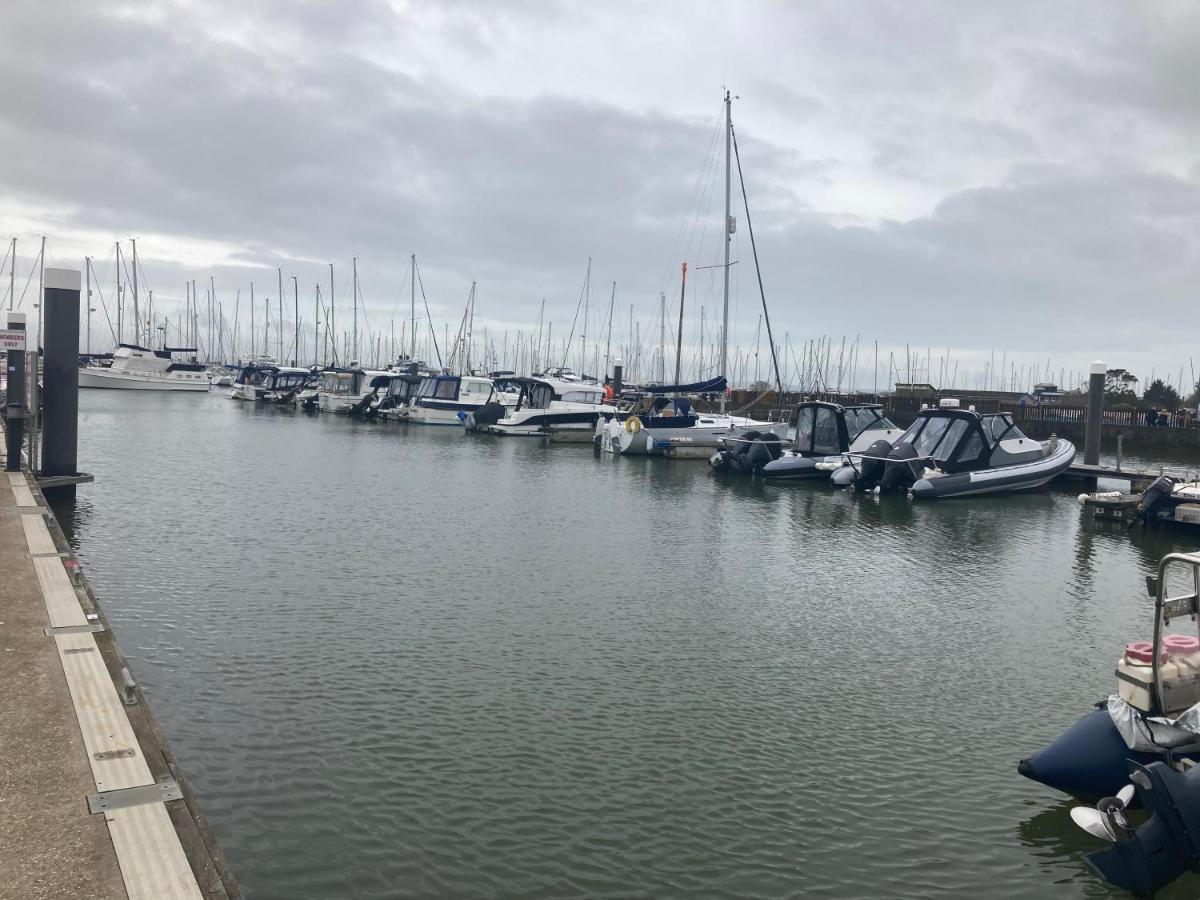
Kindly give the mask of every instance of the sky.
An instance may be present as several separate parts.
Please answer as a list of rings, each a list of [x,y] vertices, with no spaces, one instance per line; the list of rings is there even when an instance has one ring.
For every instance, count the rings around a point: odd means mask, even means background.
[[[668,370],[673,367],[682,262],[690,267],[684,300],[684,375],[716,374],[724,200],[723,91],[728,87],[765,299],[786,382],[795,383],[818,341],[830,344],[829,383],[864,387],[909,379],[999,388],[1004,381],[1069,380],[1097,358],[1148,378],[1193,381],[1193,333],[1187,323],[1200,285],[1200,4],[1069,2],[10,2],[0,31],[0,238],[17,237],[16,300],[33,313],[41,236],[48,265],[82,268],[92,256],[98,288],[91,337],[96,348],[113,344],[114,242],[136,238],[143,286],[175,342],[185,283],[196,279],[205,344],[209,278],[222,312],[248,352],[250,282],[255,282],[257,336],[271,297],[272,353],[277,335],[295,333],[295,304],[278,321],[278,271],[298,296],[299,322],[311,357],[317,283],[328,305],[329,262],[334,263],[336,331],[351,327],[351,268],[361,277],[360,347],[371,333],[388,342],[410,329],[410,254],[417,255],[419,333],[426,351],[431,321],[440,345],[452,341],[475,283],[474,339],[513,352],[518,342],[549,330],[553,361],[589,365],[581,357],[584,312],[577,311],[590,260],[587,353],[608,346],[645,370],[660,331],[660,292],[666,293]],[[731,247],[730,358],[768,378],[763,310],[736,169]]]

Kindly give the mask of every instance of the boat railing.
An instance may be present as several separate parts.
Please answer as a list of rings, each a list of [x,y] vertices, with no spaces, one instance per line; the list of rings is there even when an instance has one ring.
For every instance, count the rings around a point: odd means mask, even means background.
[[[1160,712],[1185,708],[1200,700],[1200,673],[1174,680],[1164,689],[1161,667],[1162,646],[1165,628],[1170,625],[1171,620],[1188,615],[1196,625],[1197,637],[1200,638],[1200,553],[1172,552],[1161,557],[1156,575],[1147,576],[1147,591],[1155,600],[1155,616],[1152,663],[1155,694],[1155,705]],[[1174,566],[1186,566],[1191,568],[1192,589],[1190,593],[1173,596],[1168,595],[1167,573]],[[1185,700],[1169,702],[1165,695],[1167,687],[1173,692],[1179,692]]]

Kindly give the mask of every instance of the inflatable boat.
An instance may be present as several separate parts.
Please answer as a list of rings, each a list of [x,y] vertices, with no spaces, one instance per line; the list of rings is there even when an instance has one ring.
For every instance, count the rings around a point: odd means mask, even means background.
[[[882,406],[875,404],[847,405],[818,401],[806,401],[797,405],[795,416],[795,435],[790,449],[779,435],[752,433],[724,439],[725,447],[712,455],[708,462],[715,471],[759,475],[775,479],[808,479],[820,476],[828,478],[831,471],[841,463],[844,454],[862,452],[878,439],[895,440],[902,432],[883,415]]]
[[[1150,896],[1188,870],[1200,871],[1200,630],[1196,623],[1200,611],[1200,554],[1172,553],[1161,558],[1156,575],[1146,580],[1155,602],[1154,640],[1130,643],[1117,665],[1118,693],[1108,699],[1105,710],[1090,713],[1047,748],[1019,764],[1019,773],[1089,801],[1099,796],[1095,804],[1071,809],[1071,819],[1089,834],[1111,844],[1110,848],[1089,854],[1087,863],[1110,883],[1141,896]],[[1191,591],[1178,596],[1167,596],[1168,571],[1173,567],[1189,569]],[[1138,803],[1148,815],[1136,828],[1126,811]],[[1172,621],[1183,623],[1177,634],[1165,631]]]
[[[1089,712],[1041,751],[1019,762],[1018,771],[1021,775],[1078,798],[1089,800],[1113,796],[1127,784],[1130,763],[1145,765],[1158,761],[1181,768],[1187,763],[1200,761],[1200,632],[1194,618],[1199,611],[1196,594],[1200,591],[1200,554],[1171,553],[1162,558],[1156,576],[1147,580],[1155,601],[1156,618],[1152,640],[1128,643],[1116,667],[1117,692]],[[1182,565],[1191,567],[1193,592],[1182,596],[1166,597],[1166,570]],[[1166,624],[1173,620],[1183,622],[1190,633],[1166,634]]]
[[[833,484],[862,490],[906,492],[913,498],[939,498],[1019,491],[1039,487],[1066,471],[1075,459],[1075,446],[1069,441],[1052,436],[1050,440],[1040,442],[1024,435],[1008,413],[986,414],[960,409],[956,400],[943,400],[940,407],[923,409],[912,424],[893,442],[878,439],[866,451],[833,473]]]

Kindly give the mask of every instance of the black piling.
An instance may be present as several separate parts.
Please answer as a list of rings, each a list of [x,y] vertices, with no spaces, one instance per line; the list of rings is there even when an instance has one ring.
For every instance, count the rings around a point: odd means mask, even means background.
[[[48,268],[45,272],[44,308],[45,322],[42,465],[42,476],[74,476],[78,470],[78,401],[80,274],[79,270]],[[54,489],[74,494],[75,485],[70,484]]]
[[[1099,465],[1106,368],[1104,362],[1093,362],[1090,371],[1087,416],[1085,427],[1084,456],[1084,463],[1088,465]]]
[[[6,471],[18,473],[21,469],[21,456],[25,430],[26,409],[25,344],[26,317],[24,313],[9,312],[4,342],[6,351],[7,391],[5,405]]]

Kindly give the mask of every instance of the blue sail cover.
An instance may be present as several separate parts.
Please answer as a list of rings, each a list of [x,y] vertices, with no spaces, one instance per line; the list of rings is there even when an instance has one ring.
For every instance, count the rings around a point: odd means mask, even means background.
[[[645,385],[637,388],[644,393],[653,394],[696,393],[721,393],[726,389],[727,381],[723,375],[706,381],[688,384],[674,385]]]

